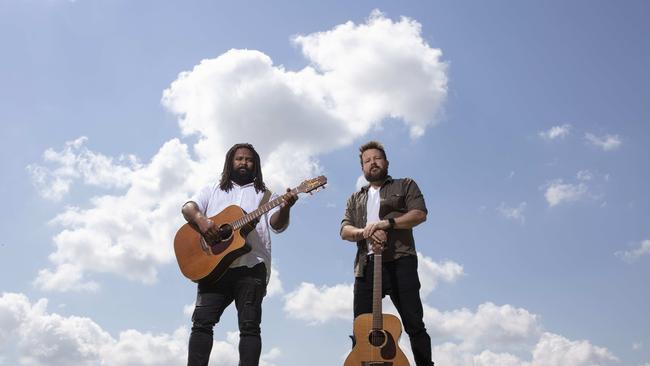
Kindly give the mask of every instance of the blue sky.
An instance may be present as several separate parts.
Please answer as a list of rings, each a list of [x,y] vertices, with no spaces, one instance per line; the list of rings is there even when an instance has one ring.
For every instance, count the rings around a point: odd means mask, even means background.
[[[251,141],[262,154],[265,177],[276,191],[317,174],[328,175],[328,189],[298,200],[289,230],[273,238],[273,275],[264,307],[262,365],[340,365],[348,351],[352,319],[352,245],[339,239],[338,230],[346,199],[359,185],[358,145],[373,138],[386,144],[392,176],[410,176],[418,182],[429,206],[428,220],[415,230],[426,322],[432,336],[436,363],[461,366],[650,365],[650,318],[647,311],[650,250],[648,173],[650,96],[650,4],[646,1],[530,1],[328,2],[248,1],[237,5],[213,2],[2,0],[0,10],[1,195],[5,204],[0,251],[0,365],[184,365],[195,285],[181,276],[173,257],[171,238],[182,221],[180,206],[200,186],[219,177],[225,149],[236,142]],[[235,311],[229,309],[216,329],[212,365],[237,365]],[[403,335],[402,348],[411,356]]]

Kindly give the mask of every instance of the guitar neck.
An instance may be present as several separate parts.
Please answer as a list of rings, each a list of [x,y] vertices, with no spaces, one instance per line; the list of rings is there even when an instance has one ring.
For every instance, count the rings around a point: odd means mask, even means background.
[[[373,254],[374,258],[373,287],[373,300],[372,325],[373,329],[378,330],[383,329],[382,304],[382,254],[380,253]]]
[[[232,225],[234,230],[238,230],[245,225],[257,219],[267,212],[283,203],[284,201],[282,196],[270,201],[251,212],[234,221],[231,225]],[[291,193],[298,193],[297,189],[295,188],[291,190]]]

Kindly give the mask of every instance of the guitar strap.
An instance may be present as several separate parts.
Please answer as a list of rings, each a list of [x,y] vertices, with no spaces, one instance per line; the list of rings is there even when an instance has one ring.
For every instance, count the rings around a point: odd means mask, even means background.
[[[268,203],[270,198],[273,192],[267,189],[264,193],[264,194],[258,206],[258,208],[262,207],[264,204]],[[246,224],[250,226],[250,231],[251,231],[256,227],[258,222],[259,222],[259,218]]]
[[[268,203],[270,198],[273,192],[267,189],[264,194],[262,199],[259,204],[258,208],[262,207],[264,204]]]

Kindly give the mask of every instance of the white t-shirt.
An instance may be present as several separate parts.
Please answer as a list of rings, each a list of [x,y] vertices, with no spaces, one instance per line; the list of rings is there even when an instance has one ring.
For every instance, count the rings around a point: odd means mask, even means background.
[[[233,188],[228,192],[221,190],[218,183],[205,187],[194,196],[190,200],[196,202],[201,212],[207,217],[211,217],[219,213],[228,206],[232,205],[236,205],[240,207],[246,212],[251,212],[257,209],[263,197],[264,192],[256,192],[253,183],[242,186],[240,186],[233,182]],[[284,231],[286,227],[279,230],[273,229],[270,224],[270,217],[280,209],[279,205],[265,214],[261,216],[259,221],[254,230],[249,233],[245,238],[247,243],[252,247],[251,251],[236,259],[230,266],[230,268],[245,266],[252,267],[262,262],[266,263],[267,273],[267,283],[269,279],[271,271],[271,246],[270,229],[277,233]],[[276,194],[272,194],[269,201],[273,200],[280,196]]]
[[[373,223],[380,221],[379,215],[380,201],[380,188],[376,188],[371,185],[368,190],[367,209],[367,217],[366,224]],[[369,241],[368,244],[368,252],[372,254],[372,247]]]

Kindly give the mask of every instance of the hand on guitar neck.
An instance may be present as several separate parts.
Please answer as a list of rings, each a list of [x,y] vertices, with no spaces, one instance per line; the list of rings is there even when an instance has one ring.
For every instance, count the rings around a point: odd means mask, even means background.
[[[376,230],[371,237],[367,239],[371,244],[371,248],[373,253],[376,254],[380,254],[383,252],[384,246],[387,240],[387,234],[385,231],[381,230]]]

